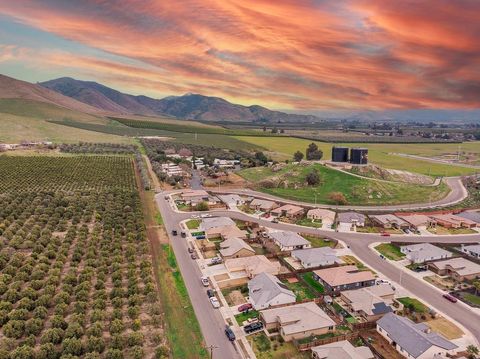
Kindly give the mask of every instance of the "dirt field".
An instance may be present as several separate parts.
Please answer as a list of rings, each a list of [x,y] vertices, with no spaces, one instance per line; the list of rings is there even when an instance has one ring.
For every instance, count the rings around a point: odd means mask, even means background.
[[[457,339],[463,336],[463,331],[451,322],[446,319],[442,317],[425,322],[432,330],[441,334],[450,340]]]
[[[246,303],[246,299],[245,298],[239,290],[235,290],[231,292],[230,292],[228,296],[228,300],[227,301],[233,305],[240,305]]]

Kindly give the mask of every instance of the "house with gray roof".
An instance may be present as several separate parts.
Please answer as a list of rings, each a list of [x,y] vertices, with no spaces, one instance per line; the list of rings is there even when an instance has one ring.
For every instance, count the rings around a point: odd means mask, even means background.
[[[431,331],[429,326],[424,323],[414,323],[408,318],[389,313],[377,321],[377,332],[383,336],[389,343],[393,345],[400,354],[408,358],[423,359],[430,359],[437,355],[443,355],[445,356],[454,354],[458,347],[456,345],[439,334]]]
[[[311,243],[301,236],[294,232],[288,231],[277,231],[269,233],[270,238],[279,246],[281,251],[289,251],[308,248],[311,248]]]
[[[461,244],[461,251],[472,257],[476,258],[480,258],[480,244],[466,245]]]
[[[436,260],[445,259],[452,257],[452,253],[441,248],[435,246],[429,243],[421,243],[417,244],[405,246],[401,246],[400,249],[412,263],[416,263],[418,264]]]
[[[320,248],[313,248],[297,250],[292,251],[291,256],[296,260],[300,262],[304,268],[311,268],[329,266],[337,264],[341,264],[344,262],[336,256],[336,251],[329,247],[322,247]]]
[[[290,341],[296,339],[301,339],[316,335],[321,335],[333,331],[336,323],[313,301],[289,306],[264,310],[260,312],[260,318],[267,330],[278,330],[280,334],[285,341]]]
[[[337,216],[337,222],[340,224],[349,224],[352,226],[356,226],[361,227],[365,226],[366,216],[360,213],[354,212],[344,212],[342,213],[338,213]]]
[[[361,346],[355,347],[347,340],[331,343],[311,348],[312,352],[312,358],[315,359],[373,359],[375,358],[372,352],[369,348],[365,346]]]
[[[410,226],[411,225],[404,220],[392,214],[384,214],[382,215],[370,215],[369,217],[372,221],[372,222],[385,229],[395,228],[396,229],[402,229],[409,228]]]
[[[227,217],[212,217],[208,218],[203,218],[200,226],[200,230],[207,231],[213,228],[229,226],[234,226],[236,225],[234,221],[231,218]]]
[[[253,256],[255,255],[254,249],[247,243],[243,239],[235,237],[227,239],[220,243],[220,251],[221,256],[225,259]]]
[[[460,217],[464,218],[477,223],[478,224],[480,224],[480,212],[476,211],[463,211],[465,212],[458,213],[457,216]]]
[[[235,208],[236,206],[243,205],[245,202],[245,200],[241,197],[239,195],[233,194],[227,194],[223,195],[218,195],[218,198],[230,208]]]
[[[296,301],[296,295],[290,290],[276,277],[267,273],[260,273],[251,280],[248,283],[249,296],[250,302],[255,310],[260,310],[281,305],[295,303]]]

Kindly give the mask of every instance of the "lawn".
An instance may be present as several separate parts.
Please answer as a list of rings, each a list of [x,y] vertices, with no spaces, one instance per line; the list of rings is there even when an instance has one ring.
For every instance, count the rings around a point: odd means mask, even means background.
[[[322,294],[326,291],[325,290],[322,284],[321,284],[313,278],[313,272],[308,272],[303,274],[302,273],[302,277],[305,281],[307,283],[320,294]]]
[[[186,222],[187,229],[195,229],[199,228],[200,224],[200,220],[196,219],[192,219]]]
[[[238,174],[253,184],[259,191],[289,199],[314,203],[324,203],[335,204],[329,197],[332,192],[342,192],[348,204],[374,205],[387,204],[418,203],[428,201],[434,201],[445,197],[449,191],[448,186],[442,183],[438,186],[425,186],[414,184],[375,181],[370,179],[356,177],[320,164],[306,165],[299,165],[289,164],[278,170],[273,171],[271,167],[257,167],[241,170]],[[319,184],[312,186],[306,185],[306,176],[313,171],[317,171],[320,178]]]
[[[251,311],[240,313],[242,314],[235,315],[235,318],[237,322],[240,326],[242,326],[244,321],[245,321],[252,318],[258,318],[259,314],[259,312],[255,310],[249,310]]]
[[[316,297],[315,295],[310,288],[301,282],[300,281],[293,283],[291,283],[287,281],[283,281],[284,284],[292,291],[293,291],[296,296],[296,298],[297,302],[302,301],[308,299],[313,299]]]
[[[396,246],[390,243],[383,243],[381,244],[376,246],[375,249],[387,258],[391,260],[397,261],[403,259],[406,255],[400,251],[399,247]]]
[[[283,340],[280,340],[278,336],[270,339],[262,332],[253,335],[247,338],[247,339],[252,345],[255,354],[258,359],[306,359],[310,358],[310,354],[307,352],[299,352],[291,342],[283,342]]]
[[[418,159],[412,160],[392,154],[395,153],[405,153],[414,155],[434,157],[447,153],[456,153],[458,150],[458,144],[437,143],[413,144],[376,144],[362,143],[361,146],[369,149],[368,157],[370,162],[382,167],[419,173],[434,176],[458,176],[476,173],[475,169],[446,164],[432,162]],[[310,143],[315,142],[324,153],[323,159],[331,159],[331,149],[333,144],[322,142],[290,137],[282,138],[281,140],[276,137],[248,137],[242,136],[237,138],[255,145],[263,147],[272,152],[274,157],[279,160],[292,159],[293,153],[299,150],[305,153],[305,150]],[[462,143],[462,150],[479,155],[480,155],[480,142]],[[359,147],[359,144],[347,144],[335,144],[341,146]]]
[[[466,293],[462,295],[465,300],[469,302],[478,306],[480,306],[480,296],[477,296],[473,294],[469,293]]]
[[[366,266],[360,261],[355,257],[350,255],[346,255],[341,257],[341,259],[346,263],[351,265],[355,265],[359,270],[369,270],[373,273],[375,274],[375,272]]]
[[[298,225],[310,227],[317,228],[322,228],[323,225],[321,221],[317,221],[306,218],[304,218],[299,220],[295,223]]]
[[[420,313],[424,313],[428,312],[428,307],[418,300],[414,298],[406,297],[402,297],[404,298],[398,298],[397,300],[401,303],[407,308],[412,308],[415,312]]]
[[[335,247],[337,241],[333,241],[328,239],[307,235],[303,235],[304,238],[310,242],[313,248],[327,247],[331,247],[331,248]]]
[[[472,234],[479,233],[469,228],[446,228],[441,226],[437,226],[435,227],[430,227],[429,226],[428,231],[434,234],[441,235],[446,235],[465,234]]]

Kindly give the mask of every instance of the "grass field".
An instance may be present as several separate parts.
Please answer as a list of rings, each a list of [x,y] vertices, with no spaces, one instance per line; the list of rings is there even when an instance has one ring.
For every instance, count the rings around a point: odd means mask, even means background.
[[[418,300],[414,298],[406,297],[404,297],[396,299],[406,307],[412,307],[415,312],[420,313],[425,313],[428,311],[428,307]]]
[[[234,316],[237,322],[240,326],[243,325],[243,322],[249,319],[256,318],[258,318],[259,314],[259,312],[255,310],[249,310],[248,312],[244,312]]]
[[[458,144],[350,144],[337,144],[338,146],[343,145],[353,147],[365,147],[369,149],[369,161],[382,167],[409,171],[434,176],[457,176],[475,173],[475,169],[451,165],[419,160],[413,160],[390,154],[391,153],[404,153],[423,156],[436,156],[447,153],[455,153],[458,149]],[[299,150],[304,152],[310,142],[315,142],[324,154],[324,159],[331,159],[331,148],[333,144],[290,137],[251,137],[239,136],[238,139],[266,148],[271,154],[275,158],[279,160],[292,159],[293,153]],[[462,150],[467,151],[480,156],[480,142],[469,142],[461,145]]]
[[[375,249],[387,258],[391,260],[397,261],[403,259],[404,256],[405,258],[405,254],[400,251],[399,247],[396,246],[389,243],[383,243],[381,244],[376,246]]]
[[[284,281],[283,284],[290,290],[295,294],[297,302],[299,302],[307,299],[311,299],[315,298],[315,294],[306,285],[299,281],[297,282],[291,283],[287,281]]]
[[[303,274],[302,273],[302,277],[311,287],[315,289],[318,293],[323,294],[325,291],[324,287],[317,281],[313,278],[313,274],[312,272],[308,272]]]
[[[389,204],[418,203],[437,200],[446,196],[449,190],[445,184],[434,187],[403,183],[392,183],[376,181],[357,177],[317,164],[306,166],[291,164],[274,173],[270,167],[259,167],[246,169],[239,172],[240,176],[253,183],[260,191],[285,198],[313,203],[328,203],[335,204],[328,197],[333,192],[340,192],[344,194],[348,204],[374,205]],[[314,169],[319,171],[321,179],[320,184],[313,186],[307,186],[305,178]]]
[[[308,240],[311,244],[313,248],[328,247],[329,247],[333,248],[336,244],[336,242],[331,240],[327,240],[323,238],[315,237],[316,236],[303,235],[304,238]]]

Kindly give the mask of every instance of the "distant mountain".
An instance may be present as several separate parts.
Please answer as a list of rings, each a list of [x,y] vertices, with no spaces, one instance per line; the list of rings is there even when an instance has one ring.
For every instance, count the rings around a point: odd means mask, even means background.
[[[62,107],[81,112],[93,114],[103,114],[104,112],[100,108],[92,106],[82,101],[78,101],[73,98],[62,94],[39,85],[19,80],[6,76],[0,74],[0,98],[5,99],[22,99],[31,100],[53,104]]]
[[[41,83],[42,86],[108,112],[123,114],[156,115],[167,115],[183,119],[210,121],[241,121],[270,123],[279,121],[284,122],[290,121],[303,122],[319,121],[317,117],[309,115],[299,115],[270,110],[260,106],[244,106],[231,103],[221,98],[204,96],[197,94],[186,94],[182,96],[171,96],[161,99],[156,99],[145,96],[136,96],[125,94],[95,82],[77,80],[70,78],[61,78]]]

